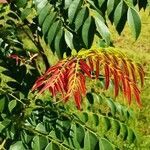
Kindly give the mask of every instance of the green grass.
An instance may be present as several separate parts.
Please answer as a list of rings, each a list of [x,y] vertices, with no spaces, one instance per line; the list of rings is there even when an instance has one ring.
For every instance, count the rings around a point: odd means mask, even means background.
[[[140,138],[141,142],[140,149],[145,150],[146,150],[150,149],[150,18],[149,13],[147,10],[145,13],[143,10],[140,14],[142,21],[142,30],[140,36],[136,42],[133,37],[134,36],[132,36],[129,28],[127,24],[120,37],[115,30],[113,26],[111,26],[111,30],[113,33],[112,35],[114,47],[121,48],[124,53],[126,53],[129,58],[131,58],[136,62],[138,62],[142,64],[146,73],[145,80],[145,84],[143,88],[142,89],[141,97],[142,101],[142,108],[140,111],[136,108],[134,108],[135,112],[136,112],[137,120],[136,127],[138,131]]]

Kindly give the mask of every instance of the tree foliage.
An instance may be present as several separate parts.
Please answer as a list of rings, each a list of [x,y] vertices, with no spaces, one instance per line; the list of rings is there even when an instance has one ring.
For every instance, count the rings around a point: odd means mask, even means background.
[[[0,6],[0,102],[0,149],[20,150],[31,149],[45,150],[52,149],[83,149],[87,150],[108,149],[132,149],[137,146],[138,139],[136,133],[132,128],[130,121],[135,117],[132,109],[120,104],[110,97],[106,96],[105,91],[99,91],[113,87],[115,98],[121,90],[130,105],[132,96],[134,96],[138,105],[141,105],[139,82],[140,78],[142,86],[144,81],[144,72],[142,66],[135,63],[117,51],[116,53],[114,48],[96,48],[91,47],[95,38],[101,39],[106,47],[110,46],[113,42],[111,36],[108,25],[108,20],[116,26],[116,30],[120,35],[127,21],[136,40],[141,32],[141,21],[138,12],[141,8],[145,9],[150,1],[126,0],[54,0],[56,1],[48,0],[12,0],[7,2],[1,0],[0,3],[7,3]],[[60,60],[55,64],[51,65],[48,56],[45,52],[43,41],[49,46],[49,50],[56,54]],[[36,53],[32,50],[35,48],[27,49],[25,38],[36,48]],[[76,106],[81,110],[77,110],[72,103],[72,96],[74,97]],[[43,68],[39,65],[42,63],[47,70],[43,75]],[[50,94],[45,92],[48,88]],[[74,49],[77,53],[73,56]],[[92,80],[98,85],[93,85]],[[34,91],[38,88],[39,92]],[[66,101],[69,103],[64,105]],[[64,58],[65,54],[68,57]]]

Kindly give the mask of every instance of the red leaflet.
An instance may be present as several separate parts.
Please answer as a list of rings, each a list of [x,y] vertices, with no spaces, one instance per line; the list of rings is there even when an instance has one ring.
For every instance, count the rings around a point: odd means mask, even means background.
[[[143,87],[144,83],[144,78],[145,74],[140,64],[136,64],[139,66],[137,66],[138,68],[138,72],[140,77],[141,83],[141,87]]]
[[[114,82],[115,90],[114,88],[115,93],[115,97],[117,97],[119,92],[119,76],[117,71],[116,70],[116,69],[113,70],[114,76]]]
[[[93,61],[91,57],[89,57],[88,62],[89,60],[89,65],[90,65],[92,72],[94,70],[94,66]]]
[[[127,76],[129,76],[129,71],[128,66],[126,60],[122,58],[123,59],[121,59],[123,63],[124,71]]]
[[[112,55],[114,64],[116,65],[114,66],[118,65],[118,58],[114,55]]]
[[[120,75],[120,77],[122,81],[122,89],[125,96],[126,98],[127,94],[126,88],[127,90],[126,85],[126,83],[125,78],[122,72]]]
[[[99,76],[100,66],[100,60],[97,60],[96,63],[96,77],[98,80]]]
[[[81,92],[83,95],[84,97],[86,95],[86,91],[85,80],[85,76],[81,73],[79,73],[79,85]]]
[[[138,105],[141,106],[140,92],[136,86],[137,85],[134,86],[133,84],[132,89],[133,91]]]
[[[127,86],[126,85],[127,90],[125,91],[127,91],[127,95],[126,95],[128,100],[129,106],[131,103],[131,90],[130,83],[128,82],[126,82]]]
[[[84,73],[86,73],[91,79],[91,73],[92,71],[90,67],[82,60],[80,60],[80,67]]]
[[[40,87],[44,84],[44,81],[42,80],[37,82],[36,82],[32,88],[31,91],[33,91]]]
[[[132,78],[135,83],[136,83],[136,78],[135,74],[136,68],[135,70],[134,63],[133,65],[130,61],[129,65],[130,63],[130,69],[132,74]]]
[[[79,90],[78,90],[73,93],[76,105],[79,110],[81,109],[81,95]]]
[[[108,65],[106,63],[104,68],[105,72],[105,88],[108,89],[110,81],[110,70]]]

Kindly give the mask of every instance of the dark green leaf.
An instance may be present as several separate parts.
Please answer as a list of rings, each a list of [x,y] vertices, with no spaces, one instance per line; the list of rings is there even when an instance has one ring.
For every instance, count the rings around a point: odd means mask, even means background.
[[[107,3],[107,14],[110,15],[114,8],[115,4],[115,0],[108,0]]]
[[[112,122],[111,122],[113,130],[115,131],[116,135],[119,135],[120,133],[120,125],[118,121],[116,120],[112,120]]]
[[[71,127],[71,128],[70,132],[71,130],[70,135],[72,138],[74,146],[78,149],[81,149],[81,145],[83,141],[85,133],[83,127],[78,124],[73,124]]]
[[[111,128],[111,124],[110,120],[106,117],[103,117],[103,122],[105,130],[106,131],[107,131]]]
[[[42,9],[48,4],[48,1],[46,0],[38,1],[40,0],[35,0],[35,2],[37,6],[37,13],[40,14]]]
[[[75,30],[77,31],[83,24],[85,20],[88,16],[89,15],[89,11],[87,7],[83,7],[79,12],[77,15],[76,19],[75,20]]]
[[[4,97],[6,96],[0,96],[0,113],[2,113],[4,109],[5,105],[6,98]]]
[[[103,138],[101,139],[100,140],[99,144],[100,150],[114,150],[112,145],[111,145],[109,141]]]
[[[48,31],[48,30],[51,26],[55,20],[57,15],[56,13],[52,11],[49,15],[47,15],[42,26],[43,35],[45,35]]]
[[[66,29],[65,32],[65,40],[67,44],[70,49],[74,49],[73,40],[73,34]]]
[[[107,45],[110,45],[110,33],[107,27],[103,21],[99,18],[97,16],[93,17],[95,18],[95,21],[97,30],[104,40],[106,41]]]
[[[3,129],[7,127],[11,122],[11,120],[7,119],[6,119],[0,122],[0,133],[1,133]]]
[[[92,133],[87,131],[86,130],[84,141],[84,150],[92,150],[96,149],[96,146],[98,142],[98,138],[96,137],[97,136]]]
[[[46,134],[47,133],[44,125],[42,124],[44,123],[40,123],[36,126],[35,130],[36,130],[42,133]]]
[[[73,0],[65,0],[65,8],[64,6],[65,9],[69,8],[69,7]]]
[[[46,146],[45,150],[60,150],[59,146],[56,144],[52,142],[50,143]]]
[[[108,106],[110,107],[112,115],[114,116],[116,113],[116,107],[114,103],[111,99],[107,99]]]
[[[119,134],[119,136],[124,140],[126,140],[128,136],[128,129],[126,125],[125,124],[121,124],[120,136]]]
[[[32,12],[32,8],[27,8],[23,10],[21,14],[21,19],[23,20],[27,18]]]
[[[104,3],[106,0],[98,0],[98,4],[100,8]]]
[[[127,16],[129,27],[131,28],[131,32],[132,32],[136,40],[138,38],[141,31],[141,20],[138,13],[135,9],[131,8],[129,8],[128,11],[128,15]]]
[[[22,141],[17,141],[15,144],[11,145],[9,150],[26,150],[24,146],[23,145]]]
[[[60,29],[56,36],[55,40],[54,44],[55,42],[54,46],[55,44],[55,50],[58,57],[60,60],[63,56],[63,51],[62,40],[64,40],[64,33],[63,29]]]
[[[18,0],[14,3],[19,7],[25,7],[26,3],[27,5],[27,0]]]
[[[17,105],[17,101],[15,100],[13,100],[9,102],[8,107],[10,112],[12,112],[12,111],[15,107]]]
[[[132,129],[128,128],[128,134],[127,141],[128,139],[129,143],[133,143],[134,142],[136,138],[135,134]]]
[[[90,15],[85,21],[82,28],[82,38],[84,43],[86,47],[86,48],[90,48],[92,44],[94,37],[94,23],[92,22],[94,22],[92,17]]]
[[[58,31],[60,24],[61,24],[60,21],[55,21],[57,22],[53,23],[48,32],[48,43],[50,47],[51,45],[51,44],[55,37]]]
[[[44,6],[39,15],[39,24],[42,25],[47,15],[49,14],[51,9],[50,5],[46,5],[45,8]]]
[[[126,4],[124,3],[126,2],[121,1],[116,8],[114,14],[114,22],[116,29],[120,35],[120,33],[121,33],[125,25],[126,21],[127,17],[126,19],[127,13],[127,8],[128,8]]]
[[[73,0],[73,1],[69,7],[68,12],[68,18],[70,23],[72,23],[74,21],[75,17],[83,2],[83,0]]]
[[[48,145],[48,139],[42,136],[36,136],[33,138],[32,145],[32,149],[35,150],[42,150],[44,148]]]

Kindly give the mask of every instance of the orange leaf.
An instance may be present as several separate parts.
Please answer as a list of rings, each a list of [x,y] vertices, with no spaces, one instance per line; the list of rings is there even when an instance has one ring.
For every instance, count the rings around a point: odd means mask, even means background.
[[[105,88],[108,89],[110,81],[110,72],[109,67],[106,63],[104,68],[105,70]]]
[[[134,94],[135,97],[138,105],[141,106],[141,105],[140,92],[136,86],[132,86],[132,87]]]
[[[80,60],[80,67],[85,74],[86,72],[87,76],[89,76],[91,79],[91,73],[92,71],[90,67],[82,60]]]
[[[73,95],[74,95],[75,102],[78,109],[81,109],[81,98],[80,91],[78,90],[76,91],[75,91]]]
[[[115,90],[114,88],[115,93],[115,97],[118,95],[119,91],[119,76],[117,71],[116,70],[116,69],[113,70],[114,78],[114,82]]]
[[[98,80],[99,76],[100,64],[100,62],[97,58],[96,65],[96,77]]]

